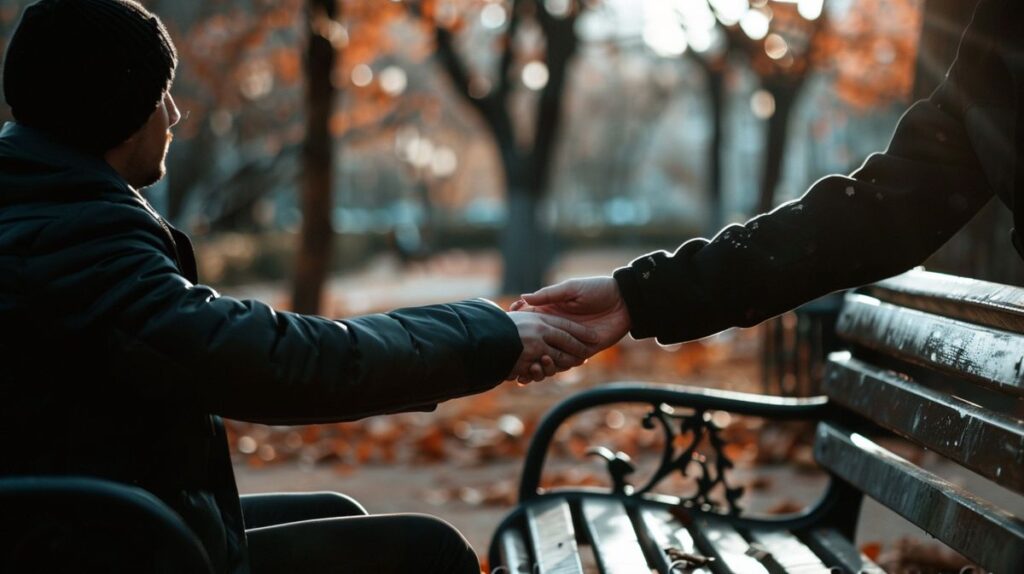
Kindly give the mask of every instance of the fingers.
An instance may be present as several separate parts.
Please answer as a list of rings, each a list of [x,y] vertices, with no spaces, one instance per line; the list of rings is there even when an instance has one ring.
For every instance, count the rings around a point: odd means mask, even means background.
[[[556,330],[549,330],[544,333],[543,340],[550,348],[546,351],[559,365],[563,365],[567,368],[578,365],[585,359],[589,357],[590,353],[588,347],[584,344],[564,331]]]
[[[516,377],[517,382],[521,384],[528,384],[532,382],[538,382],[544,379],[546,376],[543,368],[539,362],[534,362],[524,365],[521,369],[517,369],[518,373]]]
[[[597,332],[593,329],[574,321],[557,316],[544,314],[540,316],[541,320],[548,325],[564,332],[582,342],[591,344],[599,342],[600,337]]]
[[[566,369],[558,366],[555,361],[551,356],[545,355],[538,360],[522,368],[518,367],[505,379],[509,381],[514,380],[522,384],[528,384],[531,382],[538,382],[548,377],[550,377]]]
[[[597,339],[596,335],[587,327],[562,318],[533,313],[512,311],[508,314],[517,327],[523,345],[520,357],[515,368],[509,377],[514,378],[521,383],[539,381],[556,373],[579,365],[592,354],[595,348],[587,343]]]
[[[539,363],[532,363],[529,368],[529,375],[533,382],[538,382],[544,379],[545,377],[543,369]]]
[[[541,357],[540,366],[546,378],[554,375],[558,373],[561,369],[556,364],[554,360],[551,356],[546,355]]]
[[[533,306],[540,306],[561,303],[570,300],[576,296],[576,280],[568,280],[554,285],[545,287],[533,293],[523,295],[522,300]]]

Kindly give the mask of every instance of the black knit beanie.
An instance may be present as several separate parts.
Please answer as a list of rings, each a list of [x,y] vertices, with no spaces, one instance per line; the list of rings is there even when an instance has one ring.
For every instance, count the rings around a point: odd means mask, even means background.
[[[47,132],[55,138],[91,153],[101,154],[124,141],[141,127],[155,110],[173,79],[178,57],[166,29],[157,17],[133,0],[42,0],[26,8],[7,49],[3,73],[4,94],[16,121]]]

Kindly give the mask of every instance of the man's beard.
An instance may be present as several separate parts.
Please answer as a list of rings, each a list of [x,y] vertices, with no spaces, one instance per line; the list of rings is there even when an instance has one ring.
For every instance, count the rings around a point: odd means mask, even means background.
[[[142,180],[136,189],[142,189],[150,187],[160,181],[166,174],[166,167],[164,161],[161,161],[159,167],[153,172]]]
[[[145,177],[141,177],[135,189],[143,189],[151,186],[155,184],[165,177],[166,173],[166,159],[170,144],[173,140],[173,134],[168,131],[160,159],[156,167],[149,173]]]

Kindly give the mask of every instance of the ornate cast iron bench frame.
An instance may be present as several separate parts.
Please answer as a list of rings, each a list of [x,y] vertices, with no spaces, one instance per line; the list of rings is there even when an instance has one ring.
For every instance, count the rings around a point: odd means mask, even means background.
[[[586,391],[558,403],[541,422],[527,452],[519,492],[519,505],[498,526],[488,553],[493,572],[583,573],[580,546],[590,546],[600,572],[622,574],[658,572],[740,573],[883,572],[851,543],[865,493],[983,566],[999,574],[1024,571],[1024,521],[883,448],[869,437],[896,434],[934,451],[1021,495],[1024,490],[1024,290],[915,270],[847,296],[837,330],[852,350],[830,355],[822,397],[787,398],[644,383],[615,383]],[[739,503],[744,489],[729,483],[726,471],[733,467],[712,413],[718,411],[773,420],[817,421],[814,451],[816,461],[829,473],[829,483],[820,501],[801,512],[776,518],[745,517]],[[599,446],[587,452],[605,459],[612,488],[562,488],[546,491],[540,487],[545,458],[556,432],[570,417],[589,409],[624,403],[645,405],[640,425],[662,433],[664,445],[657,467],[643,484],[630,484],[633,467],[627,456]],[[653,492],[661,480],[678,472],[695,482],[696,492],[684,498]],[[701,444],[710,446],[710,453],[698,452]]]

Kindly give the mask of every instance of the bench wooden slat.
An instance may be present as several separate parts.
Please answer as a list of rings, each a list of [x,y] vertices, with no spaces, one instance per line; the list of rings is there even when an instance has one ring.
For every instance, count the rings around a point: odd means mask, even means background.
[[[1019,397],[1024,395],[1024,338],[1020,335],[896,306],[862,294],[849,294],[838,322],[837,330],[843,338],[878,352],[884,353],[913,363],[967,378],[1000,391]]]
[[[934,390],[852,357],[847,353],[834,353],[830,359],[823,390],[832,400],[917,443],[937,452],[1006,487],[1024,494],[1024,421],[1000,414]]]
[[[523,538],[519,531],[513,528],[508,528],[501,535],[499,548],[501,553],[502,563],[507,567],[507,571],[514,574],[523,573],[529,573],[531,570],[531,563],[530,556]]]
[[[1024,289],[1017,287],[918,270],[914,270],[872,285],[869,290],[870,294],[884,301],[1002,330],[1024,333]]]
[[[649,567],[631,520],[621,501],[607,498],[587,498],[582,501],[582,511],[593,548],[602,572],[606,574],[635,574],[639,572],[649,572]]]
[[[859,489],[985,568],[997,572],[1012,572],[1024,562],[1024,522],[990,503],[886,450],[863,436],[842,429],[830,423],[819,423],[815,445],[815,456],[819,463]]]
[[[645,507],[640,510],[640,516],[644,526],[642,533],[650,537],[651,546],[657,550],[656,567],[660,573],[669,574],[672,561],[665,552],[666,548],[673,547],[686,554],[697,556],[704,555],[697,547],[693,537],[684,525],[674,518],[668,510],[660,507]],[[709,569],[702,567],[691,570],[691,574],[711,574]]]
[[[813,551],[804,544],[794,535],[786,531],[762,529],[751,529],[750,534],[752,539],[766,549],[772,556],[776,564],[787,574],[830,574],[830,570]]]
[[[873,562],[866,556],[844,536],[833,528],[820,528],[808,532],[805,537],[806,542],[827,565],[840,568],[850,574],[886,574],[884,570]]]
[[[584,574],[574,529],[570,508],[566,501],[559,499],[550,499],[528,507],[526,515],[531,543],[536,556],[536,562],[539,567],[540,574]]]
[[[738,531],[724,520],[704,515],[694,519],[695,527],[692,532],[698,543],[708,554],[716,558],[717,562],[714,569],[741,574],[769,574],[768,570],[763,563],[751,555],[752,550],[749,544]]]

